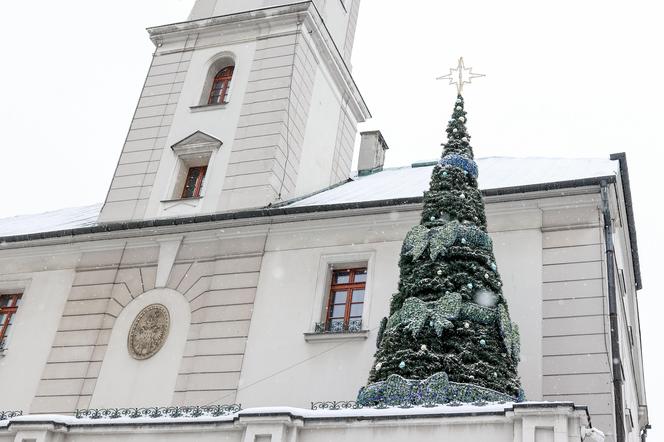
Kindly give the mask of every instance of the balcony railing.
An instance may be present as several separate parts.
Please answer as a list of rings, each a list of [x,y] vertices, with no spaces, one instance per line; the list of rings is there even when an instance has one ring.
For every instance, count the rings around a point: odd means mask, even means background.
[[[0,411],[0,421],[5,420],[24,415],[22,411]]]
[[[315,333],[329,333],[333,334],[340,333],[360,333],[362,330],[362,319],[353,319],[346,322],[339,321],[335,321],[316,323],[315,328]]]

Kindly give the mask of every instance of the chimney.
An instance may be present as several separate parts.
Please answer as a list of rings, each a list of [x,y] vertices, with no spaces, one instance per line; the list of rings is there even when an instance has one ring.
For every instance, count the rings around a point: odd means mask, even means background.
[[[376,130],[376,131],[361,132],[361,139],[358,166],[358,172],[359,176],[365,176],[382,170],[385,159],[385,153],[388,147],[380,131]]]

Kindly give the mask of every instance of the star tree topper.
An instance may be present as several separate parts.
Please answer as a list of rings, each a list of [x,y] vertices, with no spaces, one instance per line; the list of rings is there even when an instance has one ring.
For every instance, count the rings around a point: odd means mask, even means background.
[[[472,68],[466,68],[464,64],[463,57],[459,58],[457,68],[450,68],[450,73],[444,76],[438,77],[437,80],[441,80],[448,79],[450,85],[455,84],[457,88],[458,94],[462,95],[464,84],[471,84],[472,79],[486,76],[483,74],[472,73]]]

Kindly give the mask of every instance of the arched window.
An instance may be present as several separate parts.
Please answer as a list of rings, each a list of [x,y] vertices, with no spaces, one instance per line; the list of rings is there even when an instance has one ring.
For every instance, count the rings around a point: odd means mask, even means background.
[[[213,80],[209,96],[208,103],[210,105],[226,103],[234,70],[234,66],[227,66],[219,71],[215,76]]]

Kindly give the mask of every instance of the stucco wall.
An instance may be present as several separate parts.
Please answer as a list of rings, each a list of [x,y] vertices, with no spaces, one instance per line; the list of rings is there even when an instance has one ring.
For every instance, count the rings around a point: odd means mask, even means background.
[[[110,386],[117,380],[129,386],[141,376],[117,358],[125,345],[109,345],[114,333],[126,337],[127,309],[145,293],[162,286],[178,293],[191,315],[182,357],[163,366],[178,373],[173,387],[171,378],[165,391],[141,394],[141,404],[164,403],[168,394],[175,405],[241,402],[244,406],[306,405],[315,400],[351,400],[366,381],[372,359],[378,322],[388,311],[390,298],[398,286],[398,257],[404,235],[420,218],[418,205],[391,208],[292,215],[105,234],[74,243],[19,249],[6,248],[1,252],[3,289],[12,281],[27,281],[25,304],[19,311],[16,331],[6,356],[0,359],[0,369],[9,376],[25,372],[14,396],[2,396],[3,409],[66,413],[95,404],[94,397],[104,406],[126,406],[130,398],[119,390],[116,396]],[[569,400],[588,405],[595,423],[613,436],[613,410],[605,286],[606,280],[597,192],[576,195],[486,200],[489,226],[512,317],[520,325],[522,337],[521,377],[529,400]],[[341,336],[312,334],[316,322],[322,321],[331,267],[360,262],[368,263],[367,297],[363,320],[366,332]],[[639,401],[634,371],[638,369],[638,348],[630,342],[628,326],[633,325],[633,292],[624,292],[624,312],[619,314],[625,373],[626,407],[638,410]],[[13,350],[19,339],[33,340],[25,327],[36,327],[43,336],[32,351],[19,355]],[[623,268],[627,246],[623,235],[615,235]]]
[[[326,2],[321,12],[329,15],[331,22],[322,23],[314,6],[305,4],[277,11],[271,10],[250,19],[230,18],[231,22],[221,26],[210,24],[181,32],[165,31],[155,38],[157,47],[100,219],[105,222],[191,215],[263,206],[320,189],[347,179],[350,173],[358,116],[347,109],[356,92],[340,55],[350,52],[354,35],[346,25],[357,21],[357,5],[346,12],[340,2]],[[198,131],[222,141],[222,146],[211,153],[201,198],[180,199],[184,163],[170,147]],[[207,107],[208,90],[215,72],[210,71],[222,58],[235,66],[228,103]],[[226,13],[258,7],[287,4],[292,2],[267,1],[263,2],[222,2],[194,8]],[[329,38],[328,31],[338,33],[338,50]],[[321,147],[333,151],[319,156]]]
[[[0,356],[0,379],[2,379],[2,394],[0,394],[0,410],[28,410],[33,399],[37,393],[43,368],[46,363],[48,356],[74,275],[73,269],[10,274],[0,274],[0,292],[23,292],[19,313],[15,317],[4,354]],[[6,268],[1,265],[9,255],[3,253],[0,257],[0,268]]]
[[[382,318],[388,314],[391,295],[398,289],[398,260],[403,238],[409,229],[419,221],[419,212],[394,212],[389,214],[295,223],[274,227],[268,241],[261,271],[254,313],[237,401],[250,406],[263,406],[281,404],[303,407],[314,400],[349,400],[355,397],[360,386],[365,384],[372,363],[377,329]],[[490,230],[512,317],[523,330],[520,371],[527,398],[538,401],[542,396],[542,343],[541,338],[542,282],[541,213],[530,208],[501,213],[504,205],[489,208]],[[329,340],[305,340],[305,334],[313,331],[314,323],[322,321],[328,286],[322,283],[329,271],[329,264],[364,262],[368,263],[367,297],[363,319],[363,328],[369,331],[367,339],[331,336]],[[513,217],[519,217],[519,223],[514,223]]]

